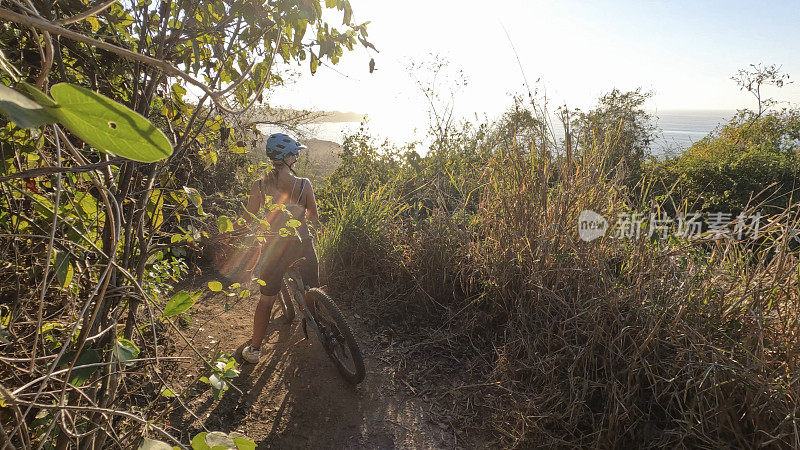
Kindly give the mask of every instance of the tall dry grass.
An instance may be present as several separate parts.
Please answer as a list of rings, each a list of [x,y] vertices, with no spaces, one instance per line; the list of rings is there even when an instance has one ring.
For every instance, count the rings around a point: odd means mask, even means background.
[[[479,165],[453,154],[428,156],[422,167],[397,164],[395,182],[380,187],[380,208],[369,195],[345,197],[351,202],[331,212],[335,224],[322,244],[350,257],[327,260],[327,270],[333,288],[389,335],[404,356],[401,369],[419,394],[435,400],[439,416],[461,426],[479,427],[505,447],[554,445],[598,447],[741,447],[770,446],[800,447],[798,368],[798,341],[800,301],[797,256],[787,250],[785,237],[758,252],[733,242],[604,238],[586,243],[577,237],[577,217],[582,209],[598,211],[612,222],[618,213],[642,206],[659,207],[613,178],[606,158],[609,148],[587,142],[579,156],[563,159],[550,144],[484,152]],[[797,222],[788,214],[773,218],[765,230],[780,235]],[[369,288],[355,288],[369,278]],[[448,167],[445,173],[426,169]]]

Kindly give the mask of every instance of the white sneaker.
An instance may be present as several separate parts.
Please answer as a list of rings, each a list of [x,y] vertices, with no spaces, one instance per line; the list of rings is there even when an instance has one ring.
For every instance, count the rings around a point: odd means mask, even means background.
[[[252,348],[249,344],[242,351],[242,356],[245,361],[249,363],[254,363],[252,364],[258,363],[260,356],[260,351]]]

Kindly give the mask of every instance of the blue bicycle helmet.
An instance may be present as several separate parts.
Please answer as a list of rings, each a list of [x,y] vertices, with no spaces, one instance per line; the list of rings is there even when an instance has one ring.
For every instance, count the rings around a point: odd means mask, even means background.
[[[274,133],[269,136],[266,143],[266,154],[272,161],[280,160],[289,155],[298,155],[300,150],[308,148],[305,145],[301,144],[289,136],[283,133]]]

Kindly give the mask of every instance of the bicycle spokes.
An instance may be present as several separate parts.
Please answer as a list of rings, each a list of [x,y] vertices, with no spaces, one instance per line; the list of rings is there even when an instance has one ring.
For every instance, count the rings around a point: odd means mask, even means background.
[[[350,354],[350,350],[344,337],[331,316],[327,312],[319,318],[319,324],[321,333],[323,337],[322,341],[327,351],[343,365],[346,366],[347,370],[355,371],[355,367],[353,367],[353,359]]]
[[[357,384],[364,380],[365,370],[362,354],[355,340],[351,329],[338,307],[326,293],[316,288],[312,288],[305,292],[306,312],[309,323],[314,327],[322,345],[328,355],[335,363],[340,372],[349,383]]]

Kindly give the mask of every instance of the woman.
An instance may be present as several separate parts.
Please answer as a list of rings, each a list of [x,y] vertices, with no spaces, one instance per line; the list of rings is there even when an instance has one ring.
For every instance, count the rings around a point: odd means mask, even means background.
[[[272,162],[274,168],[252,184],[247,210],[254,215],[258,215],[268,196],[272,198],[272,202],[286,207],[273,209],[265,208],[265,219],[270,225],[270,232],[262,249],[262,262],[258,277],[266,283],[260,288],[261,296],[255,312],[252,341],[242,351],[243,359],[250,363],[257,363],[260,356],[260,347],[265,336],[273,305],[282,285],[282,278],[289,265],[301,258],[306,257],[298,266],[305,285],[315,287],[319,285],[318,263],[308,226],[309,220],[318,228],[319,221],[316,203],[312,186],[308,179],[296,177],[292,168],[298,158],[299,150],[308,148],[285,134],[277,133],[269,136],[266,145],[266,153]],[[281,237],[279,231],[292,218],[299,220],[301,224],[294,233]]]

